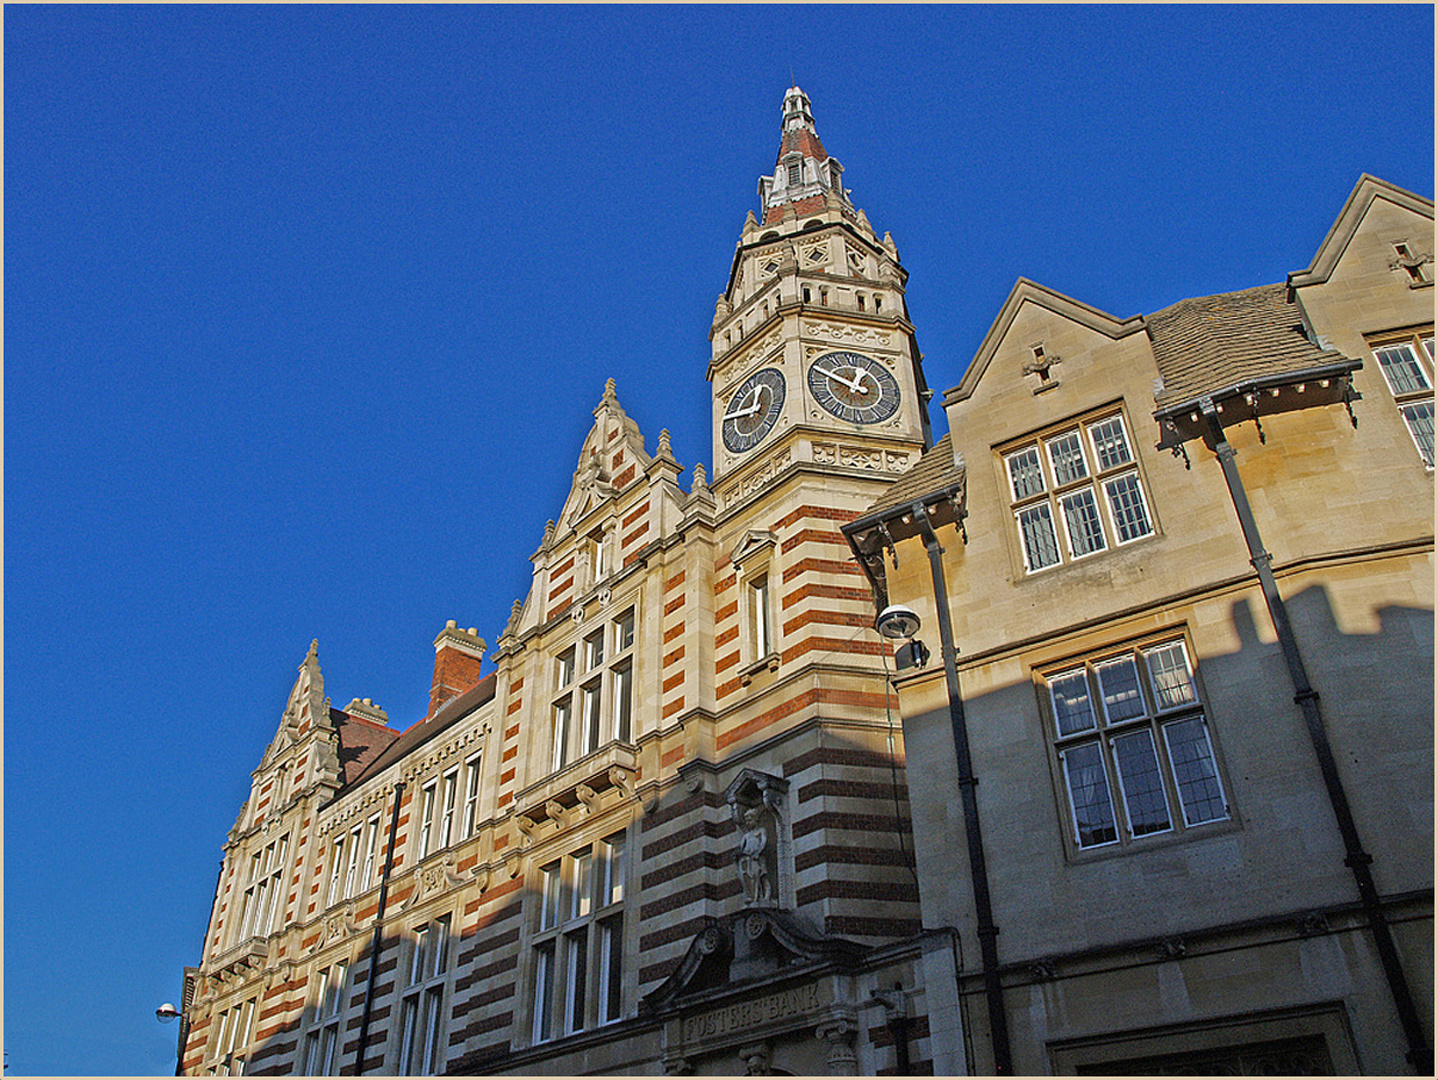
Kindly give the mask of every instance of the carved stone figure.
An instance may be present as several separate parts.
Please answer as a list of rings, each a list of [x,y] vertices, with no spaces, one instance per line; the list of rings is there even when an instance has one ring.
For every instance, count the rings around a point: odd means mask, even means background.
[[[773,897],[773,884],[769,868],[774,837],[765,820],[766,815],[763,806],[752,806],[745,809],[743,816],[743,828],[737,853],[737,861],[747,901],[752,904],[769,902]]]

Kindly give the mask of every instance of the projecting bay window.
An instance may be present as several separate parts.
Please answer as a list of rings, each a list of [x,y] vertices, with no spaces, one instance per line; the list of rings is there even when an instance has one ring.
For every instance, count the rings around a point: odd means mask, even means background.
[[[445,1015],[445,998],[451,951],[450,916],[446,915],[416,928],[406,968],[406,981],[400,1004],[398,1073],[405,1075],[434,1075],[443,1070],[445,1063],[444,1051],[447,1044],[447,1019]]]
[[[283,878],[288,836],[282,836],[251,856],[238,920],[239,940],[269,935],[277,912],[284,907]]]
[[[1053,745],[1073,843],[1078,851],[1131,842],[1227,820],[1230,815],[1212,744],[1184,642],[1175,640],[1122,651],[1048,673],[1040,682],[1052,722]]]
[[[625,861],[625,836],[621,832],[540,868],[537,925],[534,939],[532,1039],[536,1044],[618,1020],[623,1013],[623,912]]]
[[[1031,573],[1096,554],[1152,535],[1155,529],[1123,417],[1116,413],[1056,431],[1003,455],[1004,470],[1012,502],[1023,565]]]
[[[1432,327],[1418,330],[1386,335],[1370,339],[1369,344],[1411,437],[1425,466],[1431,470],[1434,466],[1434,395],[1433,391],[1434,337]]]
[[[245,1075],[251,1051],[257,998],[250,998],[219,1013],[214,1036],[208,1055],[211,1061],[207,1068],[208,1075]]]
[[[614,740],[629,742],[632,738],[633,684],[633,661],[635,630],[635,611],[630,609],[555,655],[555,697],[552,703],[551,738],[551,768],[556,771]]]
[[[341,1026],[346,1012],[347,968],[346,963],[337,963],[320,971],[317,976],[311,1028],[305,1039],[303,1059],[303,1075],[337,1075],[341,1048]]]

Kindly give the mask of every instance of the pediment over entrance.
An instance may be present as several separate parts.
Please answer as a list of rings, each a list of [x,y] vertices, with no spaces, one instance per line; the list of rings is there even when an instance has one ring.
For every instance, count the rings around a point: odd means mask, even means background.
[[[792,912],[769,908],[752,908],[713,922],[696,936],[677,968],[666,981],[640,1001],[641,1013],[656,1014],[727,991],[730,987],[784,977],[815,968],[846,972],[854,970],[870,950],[860,943],[815,932]]]

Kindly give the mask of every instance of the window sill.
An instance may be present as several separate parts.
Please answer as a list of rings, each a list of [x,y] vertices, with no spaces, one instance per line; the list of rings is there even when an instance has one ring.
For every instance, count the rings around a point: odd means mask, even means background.
[[[781,658],[779,653],[771,652],[764,657],[741,669],[739,673],[741,685],[748,686],[753,680],[755,676],[766,669],[771,672],[776,672],[780,666]]]
[[[1078,866],[1113,858],[1142,858],[1146,852],[1164,850],[1177,844],[1200,843],[1208,838],[1224,835],[1239,830],[1242,826],[1237,814],[1230,804],[1228,818],[1143,837],[1131,838],[1118,842],[1090,848],[1077,848],[1070,835],[1066,844],[1066,861],[1069,865]]]

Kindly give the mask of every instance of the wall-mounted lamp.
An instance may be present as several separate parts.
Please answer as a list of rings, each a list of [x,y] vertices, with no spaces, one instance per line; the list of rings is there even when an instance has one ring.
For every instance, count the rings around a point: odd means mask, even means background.
[[[170,1023],[177,1019],[181,1016],[181,1012],[171,1003],[166,1002],[156,1009],[156,1016],[159,1021],[163,1023]]]
[[[882,636],[892,640],[909,639],[895,650],[895,670],[903,670],[912,667],[923,667],[929,659],[929,651],[923,642],[913,638],[922,625],[920,617],[912,609],[896,604],[885,608],[875,619],[875,629]]]

